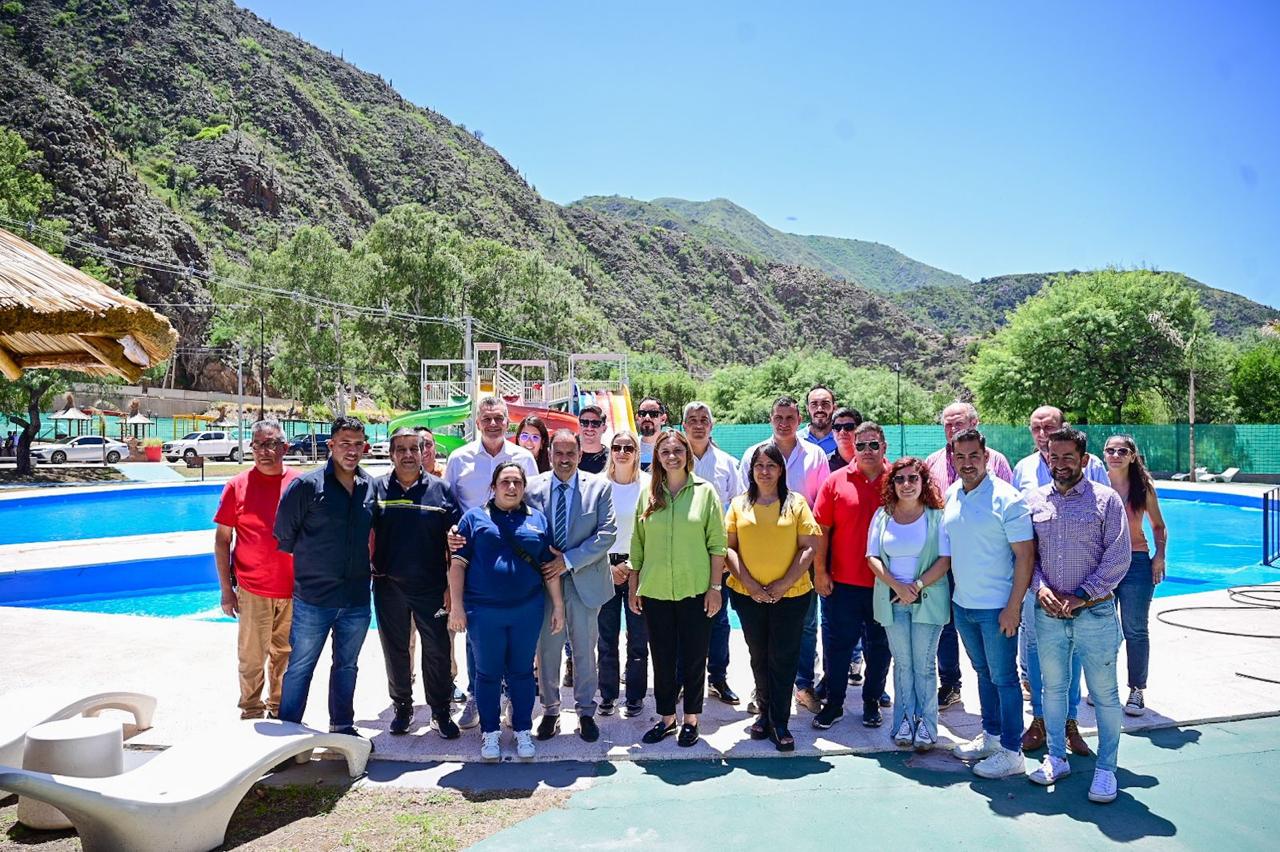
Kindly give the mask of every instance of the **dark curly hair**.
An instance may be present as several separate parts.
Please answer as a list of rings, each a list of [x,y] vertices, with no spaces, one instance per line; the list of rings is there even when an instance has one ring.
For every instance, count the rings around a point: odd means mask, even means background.
[[[933,482],[928,466],[919,458],[911,456],[904,456],[895,461],[886,472],[882,489],[882,500],[885,511],[891,516],[895,510],[898,500],[893,478],[899,471],[910,468],[921,476],[921,500],[927,508],[942,509],[944,504],[941,492],[937,484]]]

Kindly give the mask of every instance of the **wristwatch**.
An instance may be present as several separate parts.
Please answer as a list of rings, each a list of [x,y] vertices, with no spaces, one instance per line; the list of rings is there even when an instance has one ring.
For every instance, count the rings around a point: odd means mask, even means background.
[[[723,587],[722,588],[722,584],[712,584],[709,588],[714,591],[721,592]]]
[[[913,584],[917,591],[924,591],[925,585],[922,580],[917,578]]]

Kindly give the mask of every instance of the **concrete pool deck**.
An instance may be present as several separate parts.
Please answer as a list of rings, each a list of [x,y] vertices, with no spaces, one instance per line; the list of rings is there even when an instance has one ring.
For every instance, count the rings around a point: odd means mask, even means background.
[[[28,686],[73,684],[86,690],[131,689],[156,695],[159,700],[154,727],[129,741],[132,746],[169,746],[210,725],[237,718],[236,629],[233,624],[6,607],[0,611],[0,692]],[[1217,635],[1166,625],[1155,614],[1179,608],[1178,621],[1218,630],[1280,635],[1280,617],[1275,610],[1235,609],[1225,591],[1158,598],[1153,604],[1151,630],[1153,650],[1146,716],[1125,719],[1126,731],[1280,714],[1280,683],[1280,662],[1274,640]],[[617,716],[600,719],[601,741],[590,745],[577,737],[570,690],[563,690],[562,735],[539,745],[537,761],[610,761],[778,757],[770,743],[749,740],[745,701],[751,692],[747,653],[740,631],[733,631],[729,681],[745,700],[737,709],[708,698],[702,722],[703,741],[688,750],[677,747],[672,738],[657,746],[640,746],[639,737],[655,720],[651,694],[644,714],[632,720]],[[356,699],[357,724],[376,744],[375,759],[421,763],[478,760],[478,729],[450,743],[423,726],[429,715],[420,706],[417,723],[409,736],[393,737],[385,733],[391,717],[380,645],[371,634],[362,649]],[[810,714],[802,710],[792,718],[798,757],[894,751],[888,722],[880,729],[865,729],[860,722],[858,688],[851,688],[844,720],[826,732],[810,728]],[[978,733],[976,682],[966,660],[962,703],[941,713],[943,749]],[[326,728],[327,655],[323,655],[312,685],[305,723]],[[1093,731],[1092,709],[1083,702],[1079,712],[1082,731]],[[504,735],[504,752],[513,752],[509,734]]]

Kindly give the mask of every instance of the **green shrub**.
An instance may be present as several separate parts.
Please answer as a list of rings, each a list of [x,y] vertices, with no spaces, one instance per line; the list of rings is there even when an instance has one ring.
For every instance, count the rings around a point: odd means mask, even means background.
[[[224,123],[214,126],[208,126],[201,129],[194,136],[195,141],[201,141],[217,139],[231,129],[229,124]]]

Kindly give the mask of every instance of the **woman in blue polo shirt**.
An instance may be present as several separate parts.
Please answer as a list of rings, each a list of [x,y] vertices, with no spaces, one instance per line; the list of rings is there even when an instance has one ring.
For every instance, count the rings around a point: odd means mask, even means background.
[[[551,620],[553,632],[561,632],[565,621],[560,578],[545,582],[540,567],[553,559],[550,528],[543,514],[523,503],[526,481],[524,470],[515,461],[497,465],[491,483],[493,498],[485,505],[470,509],[459,522],[458,533],[466,542],[452,557],[449,574],[450,609],[449,628],[460,633],[470,629],[476,667],[476,697],[482,732],[481,757],[496,761],[500,756],[500,687],[505,680],[512,707],[512,721],[519,758],[533,758],[532,711],[535,696],[534,659],[543,621],[546,596],[550,596],[553,609]]]

